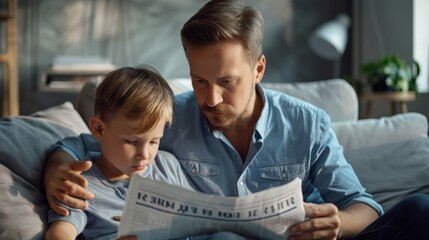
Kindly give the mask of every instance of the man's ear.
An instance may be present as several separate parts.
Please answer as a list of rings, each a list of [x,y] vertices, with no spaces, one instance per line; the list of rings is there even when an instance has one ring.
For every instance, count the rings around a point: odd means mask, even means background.
[[[103,122],[100,118],[99,116],[94,116],[89,118],[89,128],[93,136],[98,140],[102,140],[103,136],[104,123]]]
[[[256,83],[260,83],[261,79],[262,80],[265,70],[266,63],[266,59],[264,55],[261,55],[261,56],[258,60],[256,64],[256,69],[255,67],[256,75],[256,79],[255,77]]]

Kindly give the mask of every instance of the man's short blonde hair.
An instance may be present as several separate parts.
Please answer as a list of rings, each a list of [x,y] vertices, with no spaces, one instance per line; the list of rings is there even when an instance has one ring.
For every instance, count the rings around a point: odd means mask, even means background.
[[[245,5],[243,1],[233,0],[213,0],[208,2],[193,16],[185,23],[181,31],[182,44],[186,54],[186,48],[190,46],[205,46],[227,41],[239,41],[244,49],[249,63],[254,64],[258,61],[262,54],[264,23],[261,13],[251,6]]]

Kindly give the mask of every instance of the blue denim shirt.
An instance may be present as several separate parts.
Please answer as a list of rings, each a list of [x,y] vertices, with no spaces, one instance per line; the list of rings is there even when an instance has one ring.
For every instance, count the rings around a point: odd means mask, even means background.
[[[287,183],[297,177],[302,178],[304,201],[315,203],[333,203],[341,210],[352,204],[359,202],[365,203],[372,207],[381,215],[383,212],[382,208],[362,186],[351,166],[345,159],[342,148],[330,126],[330,119],[324,111],[310,104],[282,93],[264,89],[257,84],[257,92],[263,98],[264,106],[254,132],[247,157],[244,161],[223,134],[219,131],[211,131],[199,107],[193,91],[176,96],[174,121],[171,128],[167,128],[161,141],[160,149],[170,152],[176,156],[190,180],[189,185],[202,192],[223,196],[242,196]],[[58,147],[64,150],[73,149],[75,154],[83,156],[89,151],[98,151],[99,147],[95,141],[87,141],[91,136],[87,135],[77,139],[59,142]]]
[[[171,128],[166,129],[160,148],[172,153],[176,156],[198,191],[224,196],[242,196],[287,183],[296,177],[300,177],[303,181],[302,188],[305,202],[321,203],[330,202],[342,209],[356,202],[363,202],[373,207],[379,214],[383,212],[382,208],[362,186],[351,166],[347,163],[343,154],[343,149],[330,126],[330,119],[324,111],[310,104],[282,93],[264,89],[257,84],[257,92],[262,97],[264,105],[260,118],[257,123],[247,157],[244,162],[221,131],[211,131],[200,109],[193,91],[176,96],[174,122]]]

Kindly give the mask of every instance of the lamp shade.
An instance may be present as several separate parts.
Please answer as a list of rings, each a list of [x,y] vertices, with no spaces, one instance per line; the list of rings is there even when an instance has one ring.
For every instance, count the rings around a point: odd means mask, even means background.
[[[323,58],[330,60],[335,60],[341,57],[344,51],[347,41],[348,35],[347,31],[350,24],[350,18],[344,14],[340,14],[333,20],[325,23],[318,27],[311,35],[309,40],[309,44],[312,50],[318,55]]]

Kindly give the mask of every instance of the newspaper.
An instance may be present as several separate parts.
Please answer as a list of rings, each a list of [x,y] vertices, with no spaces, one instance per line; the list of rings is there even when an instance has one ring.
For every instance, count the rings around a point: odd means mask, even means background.
[[[258,239],[288,239],[288,229],[291,225],[304,220],[304,215],[303,199],[301,189],[301,179],[297,178],[287,184],[246,196],[236,197],[223,197],[195,192],[170,185],[162,182],[146,179],[135,174],[131,179],[127,198],[117,237],[130,235],[134,235],[141,239],[173,239],[204,235],[221,231],[233,232],[246,237]]]

